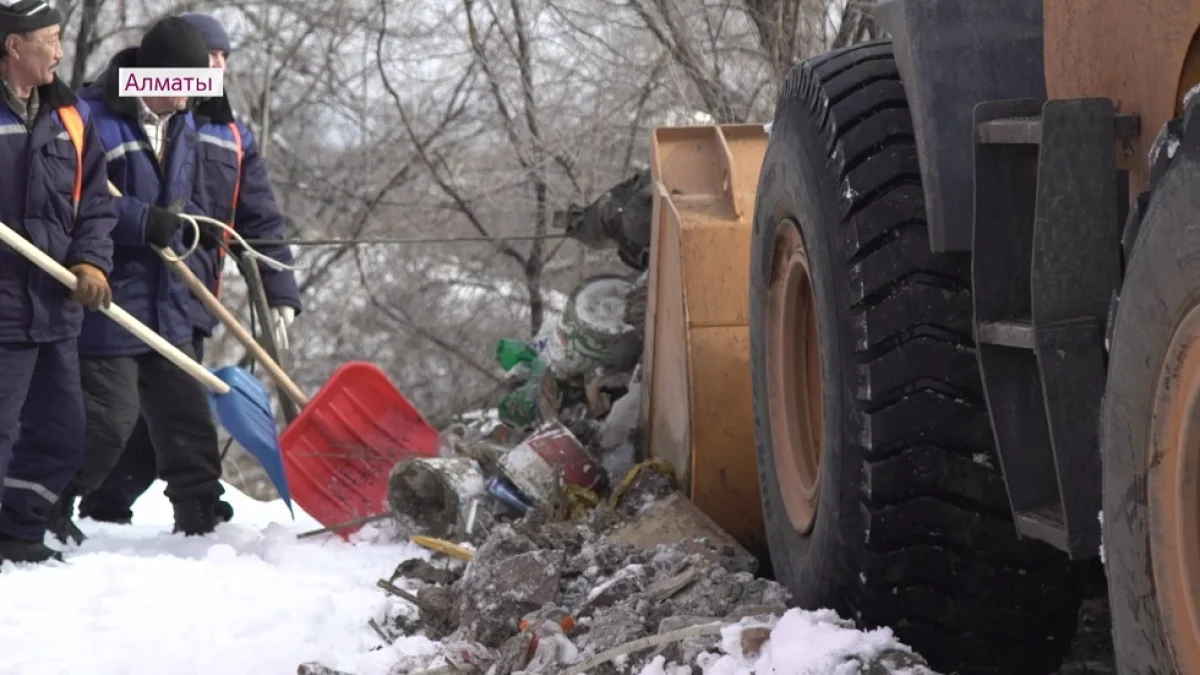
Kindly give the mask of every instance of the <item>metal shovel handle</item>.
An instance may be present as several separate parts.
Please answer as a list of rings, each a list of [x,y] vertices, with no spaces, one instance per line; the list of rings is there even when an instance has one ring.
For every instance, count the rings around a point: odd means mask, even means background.
[[[243,255],[238,260],[238,265],[247,284],[251,301],[261,320],[262,327],[258,341],[277,362],[286,367],[285,355],[280,349],[275,339],[270,320],[271,314],[257,259]],[[280,397],[281,408],[286,420],[289,424],[299,416],[300,405],[287,396],[283,386],[276,384]]]
[[[117,305],[113,304],[99,310],[120,325],[217,394],[228,394],[231,390],[230,386],[215,376],[211,372]],[[77,285],[77,280],[74,274],[5,224],[0,223],[0,239],[31,262],[73,291]]]

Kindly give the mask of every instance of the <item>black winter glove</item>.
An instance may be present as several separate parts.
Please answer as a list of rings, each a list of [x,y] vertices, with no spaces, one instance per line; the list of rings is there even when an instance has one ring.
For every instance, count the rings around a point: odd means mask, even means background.
[[[146,233],[145,237],[148,244],[162,248],[168,248],[174,236],[185,223],[179,216],[164,208],[151,204],[147,214],[145,227]]]
[[[205,250],[210,251],[217,249],[221,244],[223,237],[223,230],[215,225],[201,221],[197,221],[199,236],[199,246]],[[185,239],[184,243],[187,248],[191,248],[193,241],[193,237],[194,231],[190,224],[185,224]]]

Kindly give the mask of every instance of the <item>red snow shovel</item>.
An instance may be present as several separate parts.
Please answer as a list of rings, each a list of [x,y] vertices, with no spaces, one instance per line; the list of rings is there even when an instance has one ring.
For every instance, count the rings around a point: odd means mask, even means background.
[[[438,434],[377,366],[364,362],[351,362],[340,366],[311,401],[239,321],[233,316],[183,262],[163,257],[207,308],[253,356],[301,410],[299,415],[285,430],[280,439],[288,489],[297,504],[320,523],[346,537],[358,528],[348,524],[387,511],[388,473],[400,461],[414,456],[436,456]]]
[[[182,260],[170,258],[162,251],[158,253],[204,305],[263,367],[302,411],[280,436],[287,488],[296,503],[325,527],[336,530],[344,539],[360,527],[363,520],[387,511],[388,475],[397,462],[416,456],[433,457],[437,452],[437,433],[377,366],[364,362],[350,362],[339,367],[311,401],[252,335],[194,274]],[[218,220],[202,219],[225,228]],[[110,191],[119,196],[119,191],[110,183]]]

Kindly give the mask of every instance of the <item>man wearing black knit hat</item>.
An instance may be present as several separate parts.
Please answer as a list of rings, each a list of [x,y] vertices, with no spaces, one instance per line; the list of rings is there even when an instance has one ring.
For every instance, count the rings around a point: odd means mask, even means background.
[[[85,410],[76,340],[84,320],[84,307],[95,309],[112,303],[107,277],[112,267],[113,246],[110,235],[117,221],[107,189],[104,151],[89,106],[78,99],[54,74],[63,52],[59,41],[61,14],[40,0],[0,3],[0,211],[0,221],[75,273],[78,285],[73,293],[6,246],[0,246],[0,521],[0,561],[43,562],[61,555],[44,545],[46,518],[81,462],[84,448]]]
[[[198,158],[202,178],[197,182],[198,202],[213,218],[230,223],[246,239],[263,241],[283,239],[285,232],[284,218],[273,193],[267,168],[251,130],[235,120],[227,95],[204,100],[195,107],[200,142]],[[103,484],[79,502],[79,515],[96,520],[126,524],[132,521],[134,501],[151,487],[156,477],[155,452],[144,421],[140,419],[132,437],[127,443],[120,460]],[[286,345],[288,325],[301,308],[300,295],[294,272],[266,267],[261,271],[277,345]],[[179,15],[200,30],[209,52],[210,67],[224,69],[232,46],[229,36],[216,17],[198,12]],[[220,295],[224,260],[222,248],[212,251],[197,250],[185,262],[215,295]],[[202,353],[203,341],[211,335],[217,321],[193,295],[190,305],[197,352]],[[294,261],[292,252],[287,245],[260,245],[258,251],[288,265]],[[232,518],[232,507],[221,503],[222,517]]]
[[[154,23],[138,45],[115,54],[102,78],[80,90],[79,96],[91,106],[107,156],[108,177],[123,196],[115,200],[118,217],[112,236],[115,245],[113,277],[114,301],[180,349],[194,357],[187,287],[168,267],[153,247],[185,252],[194,233],[177,214],[180,210],[199,215],[204,212],[193,202],[197,130],[184,96],[121,96],[120,68],[208,68],[209,57],[202,36],[189,23],[175,16]],[[220,466],[217,433],[203,386],[106,316],[97,314],[87,317],[79,340],[87,423],[83,463],[56,510],[50,527],[60,539],[83,539],[70,521],[76,496],[95,490],[112,470],[141,413],[156,448],[158,469],[175,512],[175,531],[190,535],[211,533],[219,520]],[[205,247],[219,244],[220,238],[206,231],[200,239]]]

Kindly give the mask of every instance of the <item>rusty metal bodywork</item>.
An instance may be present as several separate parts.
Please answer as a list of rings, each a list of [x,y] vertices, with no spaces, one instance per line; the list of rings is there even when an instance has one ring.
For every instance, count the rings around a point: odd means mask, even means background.
[[[1200,50],[1195,46],[1197,28],[1200,24],[1200,0],[1044,0],[1044,49],[1047,92],[1050,99],[1103,97],[1112,99],[1121,113],[1136,114],[1141,117],[1141,134],[1119,158],[1119,167],[1130,170],[1130,186],[1133,191],[1144,190],[1148,182],[1147,156],[1156,135],[1167,121],[1180,113],[1183,94],[1200,80]]]
[[[644,369],[643,409],[649,453],[673,464],[682,489],[703,512],[751,550],[762,548],[764,539],[755,449],[749,355],[749,283],[751,234],[756,190],[768,137],[760,124],[656,128],[651,141],[651,164],[654,192]]]

